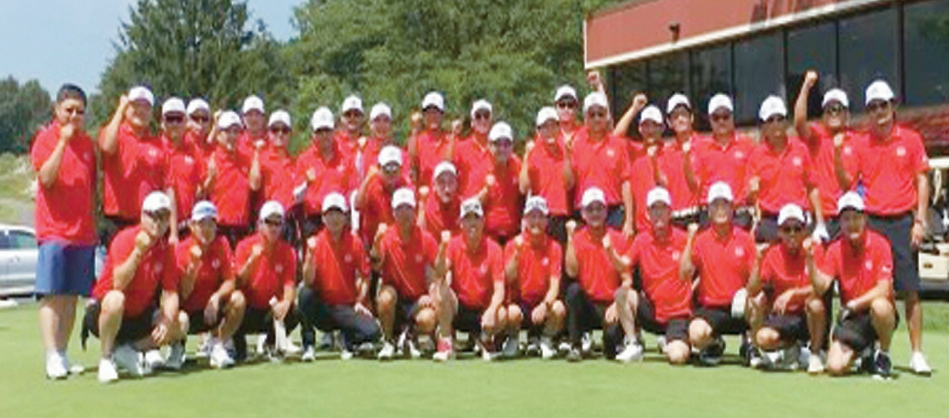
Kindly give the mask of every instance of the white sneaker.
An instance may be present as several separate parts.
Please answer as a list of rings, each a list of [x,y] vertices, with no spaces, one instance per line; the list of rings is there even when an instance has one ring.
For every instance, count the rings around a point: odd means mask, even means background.
[[[665,353],[665,348],[667,344],[667,341],[665,336],[663,335],[659,335],[661,336],[658,336],[656,341],[657,345],[657,349],[659,353]]]
[[[54,351],[47,354],[46,359],[46,374],[47,378],[53,380],[64,379],[68,377],[69,371],[67,366],[65,366],[66,360],[61,356],[59,352]]]
[[[452,338],[440,338],[437,342],[437,352],[433,356],[433,360],[437,362],[446,362],[455,358],[453,343]]]
[[[71,363],[67,355],[63,351],[60,355],[62,362],[63,367],[71,374],[76,375],[80,375],[85,372],[85,368],[80,364],[75,364]]]
[[[518,341],[516,336],[509,336],[506,340],[502,349],[502,356],[506,358],[515,358],[518,354],[519,349],[518,345]]]
[[[584,355],[588,355],[592,352],[593,348],[593,340],[591,332],[586,332],[582,335],[581,346],[581,350]]]
[[[635,343],[627,343],[624,348],[620,353],[616,355],[616,360],[623,363],[627,363],[631,361],[638,361],[642,360],[643,356],[643,349],[642,345]]]
[[[285,353],[288,355],[296,355],[302,353],[303,350],[302,347],[296,344],[288,339],[287,344],[285,348]]]
[[[165,360],[158,349],[153,349],[147,351],[144,356],[146,368],[152,370],[157,370],[165,367]]]
[[[116,366],[129,372],[134,377],[140,377],[145,375],[145,369],[140,352],[128,345],[121,345],[114,350],[113,356],[113,360]]]
[[[539,345],[540,353],[542,359],[550,359],[556,356],[557,350],[554,346],[551,337],[541,337]]]
[[[301,356],[301,361],[306,362],[311,362],[315,360],[315,350],[313,346],[307,346]]]
[[[212,368],[220,369],[229,368],[234,365],[234,361],[222,343],[216,342],[211,348],[210,358],[209,362]]]
[[[217,339],[212,337],[208,333],[203,333],[199,335],[199,341],[197,349],[195,355],[196,358],[202,358],[209,357],[215,340]]]
[[[186,361],[186,356],[185,347],[183,342],[171,344],[168,356],[165,360],[165,367],[166,367],[172,370],[180,370]]]
[[[932,373],[932,370],[928,364],[925,357],[922,352],[917,351],[912,354],[909,366],[913,373],[922,376],[930,377]]]
[[[808,365],[807,374],[815,375],[823,373],[825,369],[825,367],[820,355],[812,353],[808,359]]]
[[[262,356],[267,354],[266,339],[266,334],[260,334],[257,339],[255,352],[257,356]]]
[[[354,353],[347,348],[343,348],[340,355],[341,360],[347,361],[350,360],[354,357]]]
[[[101,359],[99,364],[98,371],[98,381],[101,383],[109,383],[117,381],[119,377],[115,365],[111,359]]]
[[[395,353],[395,346],[390,342],[386,341],[383,345],[377,356],[379,360],[384,361],[391,360]]]

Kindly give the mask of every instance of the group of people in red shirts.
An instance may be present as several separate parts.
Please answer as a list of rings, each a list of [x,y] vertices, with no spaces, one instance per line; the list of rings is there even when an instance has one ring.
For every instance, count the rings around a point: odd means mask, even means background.
[[[264,351],[286,355],[286,334],[301,326],[303,361],[315,359],[315,330],[339,334],[344,358],[371,351],[381,359],[420,355],[419,337],[433,340],[435,361],[455,358],[455,330],[464,331],[484,359],[519,355],[521,330],[528,329],[526,353],[579,361],[591,354],[593,329],[602,329],[603,356],[626,363],[643,358],[642,329],[658,335],[659,351],[672,363],[718,364],[725,350],[724,334],[741,335],[741,355],[748,364],[766,368],[799,366],[813,373],[846,374],[857,364],[882,376],[890,375],[889,343],[897,322],[894,295],[904,296],[912,351],[910,368],[923,376],[931,373],[921,350],[921,321],[915,253],[928,225],[928,160],[919,135],[895,122],[896,97],[883,80],[866,88],[867,130],[851,128],[848,95],[837,88],[824,93],[821,120],[807,121],[807,102],[818,75],[809,72],[793,110],[796,136],[789,136],[789,112],[782,98],[770,96],[761,103],[758,141],[736,131],[733,101],[725,94],[714,95],[706,108],[712,129],[706,136],[693,131],[696,109],[684,94],[672,95],[662,110],[639,93],[615,123],[600,78],[591,76],[593,90],[582,99],[570,85],[557,88],[552,105],[538,110],[534,132],[517,134],[484,99],[472,103],[469,116],[445,126],[446,102],[439,92],[428,93],[410,119],[412,132],[403,147],[393,141],[392,108],[379,102],[366,114],[360,97],[346,97],[336,117],[327,106],[316,109],[309,121],[311,144],[296,157],[286,149],[295,125],[286,110],[267,113],[260,97],[247,97],[240,111],[213,111],[205,100],[169,98],[162,102],[159,134],[150,133],[155,96],[144,86],[130,88],[94,141],[83,132],[85,94],[70,84],[60,89],[52,123],[39,133],[31,151],[39,182],[35,215],[41,255],[37,281],[47,377],[59,379],[70,374],[65,345],[72,330],[78,296],[90,296],[82,327],[101,341],[100,382],[116,381],[120,369],[139,376],[156,367],[180,368],[185,360],[186,336],[206,332],[210,366],[224,369],[247,357],[246,334],[265,334]],[[97,160],[102,171],[107,260],[101,276],[93,283],[91,262],[97,239],[94,219]],[[833,321],[829,290],[836,280],[841,302],[837,319]],[[523,157],[515,154],[517,139],[525,141]],[[635,123],[640,139],[626,136]]]

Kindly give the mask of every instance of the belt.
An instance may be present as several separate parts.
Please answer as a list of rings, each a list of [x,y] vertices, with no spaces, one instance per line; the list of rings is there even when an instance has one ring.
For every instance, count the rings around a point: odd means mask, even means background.
[[[687,208],[681,209],[677,211],[673,211],[672,216],[675,219],[680,219],[695,216],[699,213],[699,207],[691,207]]]

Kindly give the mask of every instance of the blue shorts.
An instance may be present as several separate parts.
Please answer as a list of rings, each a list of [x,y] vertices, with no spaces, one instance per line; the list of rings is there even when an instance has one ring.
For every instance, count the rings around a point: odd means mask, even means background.
[[[54,295],[75,295],[88,297],[94,281],[95,246],[75,246],[59,241],[42,242],[38,247],[37,270],[36,275],[35,292],[37,296]]]

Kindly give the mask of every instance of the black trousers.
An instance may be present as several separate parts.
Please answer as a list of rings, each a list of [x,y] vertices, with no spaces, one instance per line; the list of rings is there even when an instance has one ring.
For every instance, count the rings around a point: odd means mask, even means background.
[[[301,333],[304,347],[314,346],[315,342],[315,328],[325,332],[339,330],[343,337],[343,342],[346,348],[351,351],[353,347],[369,342],[377,342],[382,332],[375,318],[357,313],[353,305],[326,305],[318,298],[318,293],[309,287],[304,286],[299,293],[298,306],[299,314],[302,324]]]
[[[266,343],[270,345],[275,344],[275,331],[273,325],[273,316],[272,311],[269,307],[265,309],[260,309],[248,306],[246,309],[241,325],[235,333],[233,338],[234,342],[236,358],[238,360],[242,360],[246,358],[247,354],[246,335],[256,333],[266,333]],[[284,326],[288,335],[294,330],[299,321],[292,309],[286,316],[284,320]]]
[[[616,347],[623,341],[624,333],[619,323],[604,327],[604,317],[609,304],[590,301],[579,282],[573,280],[567,287],[565,298],[567,309],[567,328],[569,341],[575,347],[579,347],[583,333],[595,329],[603,329],[603,345],[604,355],[608,358],[614,358],[616,354]]]

